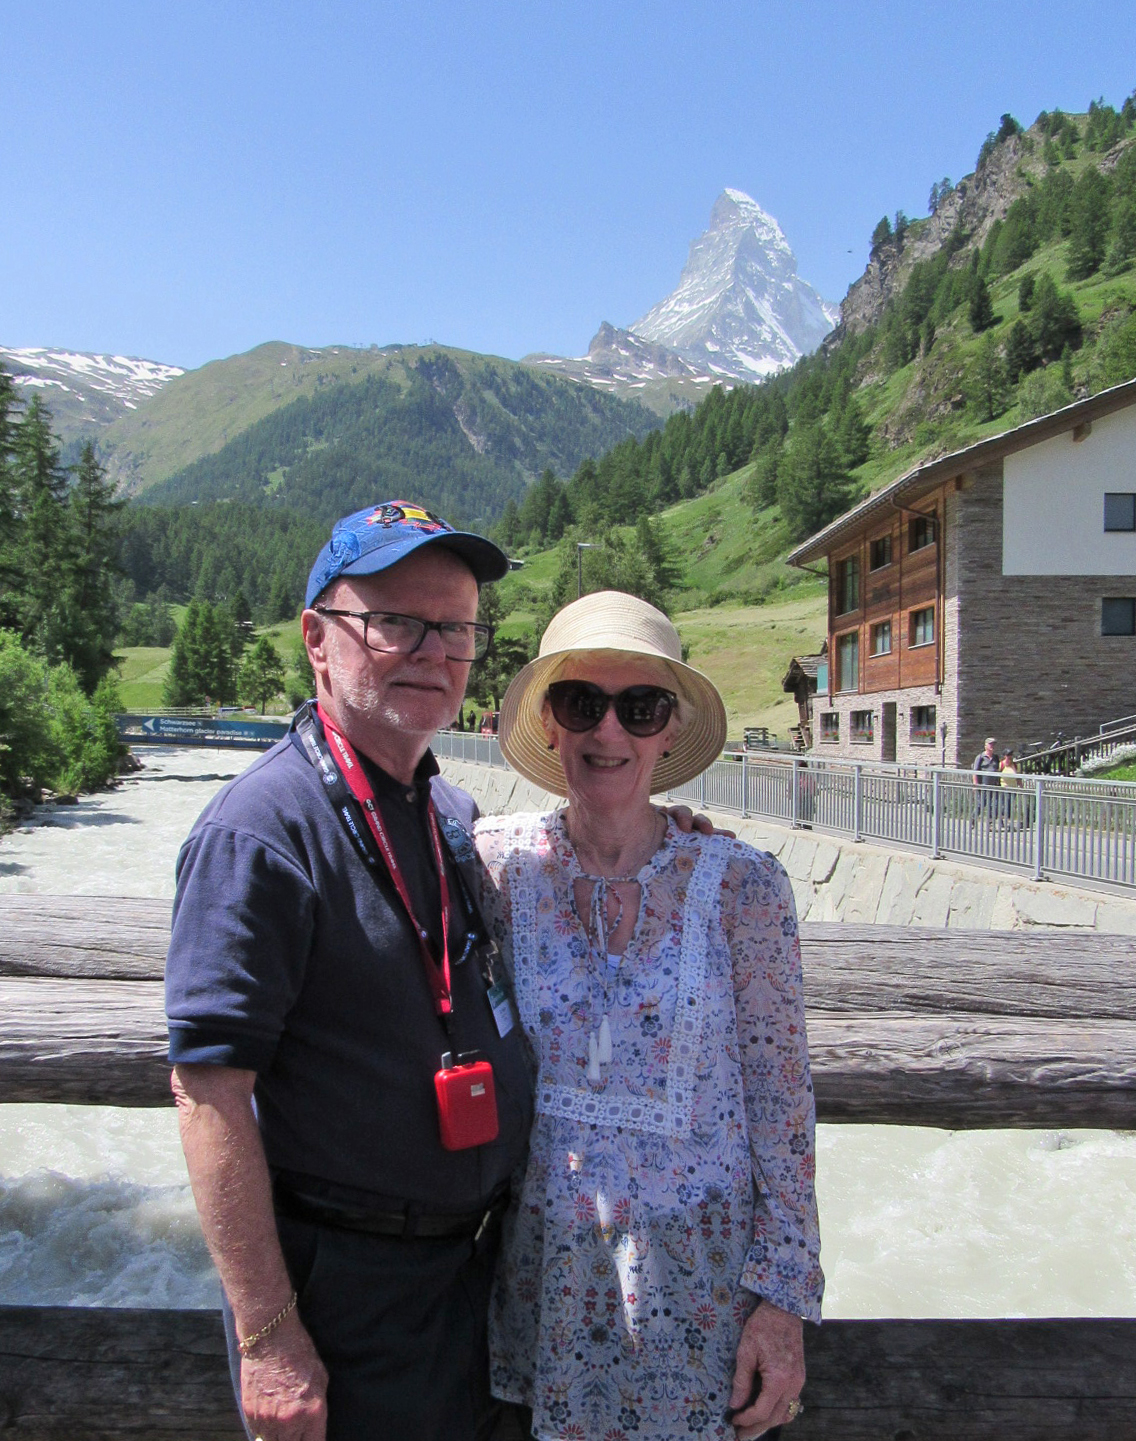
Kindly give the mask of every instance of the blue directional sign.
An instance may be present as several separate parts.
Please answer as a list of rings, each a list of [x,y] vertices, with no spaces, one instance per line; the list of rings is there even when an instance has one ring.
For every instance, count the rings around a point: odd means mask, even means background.
[[[288,721],[203,717],[121,714],[116,717],[119,738],[131,744],[153,744],[268,749],[286,734]]]

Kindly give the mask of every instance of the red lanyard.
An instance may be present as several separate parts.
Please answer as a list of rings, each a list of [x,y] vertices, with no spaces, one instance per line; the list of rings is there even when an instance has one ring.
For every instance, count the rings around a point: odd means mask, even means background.
[[[449,953],[449,890],[439,830],[432,802],[428,808],[428,824],[439,881],[442,915],[443,950],[440,965],[429,950],[428,934],[415,915],[406,883],[371,786],[350,743],[330,720],[320,705],[318,713],[327,734],[331,736],[340,759],[342,772],[353,794],[362,807],[367,821],[403,906],[418,936],[423,960],[438,1015],[448,1017],[452,1012],[451,977]]]

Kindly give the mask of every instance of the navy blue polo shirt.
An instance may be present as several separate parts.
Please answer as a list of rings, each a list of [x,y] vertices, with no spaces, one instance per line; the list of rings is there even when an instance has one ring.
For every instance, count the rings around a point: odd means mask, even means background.
[[[388,877],[377,878],[358,854],[295,735],[275,746],[217,794],[198,819],[180,852],[166,987],[171,1062],[219,1064],[256,1071],[256,1109],[269,1166],[309,1190],[384,1207],[413,1203],[428,1211],[474,1211],[498,1189],[523,1157],[531,1118],[530,1082],[519,1024],[503,1040],[498,1034],[476,958],[453,968],[453,1040],[449,1039],[435,1010],[416,935]],[[477,811],[471,797],[442,781],[429,752],[409,788],[368,762],[367,768],[416,910],[436,946],[440,944],[440,894],[425,818],[432,793],[441,814],[470,827]],[[493,1064],[500,1128],[496,1143],[449,1153],[440,1144],[433,1078],[445,1050],[480,1050]],[[465,926],[456,875],[451,874],[451,959],[460,953]],[[445,828],[468,858],[471,848],[452,822]]]

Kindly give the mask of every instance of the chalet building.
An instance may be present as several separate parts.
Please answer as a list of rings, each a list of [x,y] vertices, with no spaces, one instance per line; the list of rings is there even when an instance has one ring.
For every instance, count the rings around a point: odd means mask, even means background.
[[[798,707],[798,724],[790,729],[790,738],[796,749],[811,749],[813,745],[815,700],[818,690],[818,681],[824,679],[827,699],[827,649],[820,653],[792,658],[782,682],[783,691],[794,696]]]
[[[954,453],[926,463],[861,502],[790,553],[789,562],[807,570],[828,561],[828,668],[815,700],[814,754],[854,758],[969,766],[988,735],[1017,750],[1065,735],[1093,733],[1103,721],[1136,713],[1136,387],[1132,381]]]

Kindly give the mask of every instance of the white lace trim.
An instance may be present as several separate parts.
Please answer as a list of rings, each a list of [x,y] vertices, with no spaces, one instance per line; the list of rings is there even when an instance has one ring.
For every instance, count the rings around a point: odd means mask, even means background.
[[[695,1069],[703,1026],[709,936],[719,921],[720,886],[730,847],[715,843],[720,838],[700,838],[699,855],[690,877],[684,906],[674,1025],[671,1036],[664,1098],[656,1100],[604,1095],[583,1087],[557,1084],[537,1085],[536,1112],[589,1124],[651,1132],[681,1138],[689,1135],[695,1090]],[[536,1003],[535,972],[540,941],[537,918],[541,869],[555,845],[551,834],[557,823],[557,813],[532,818],[515,832],[506,862],[512,900],[515,989],[522,1020],[539,1050],[540,1023]],[[672,853],[684,843],[668,841]]]

